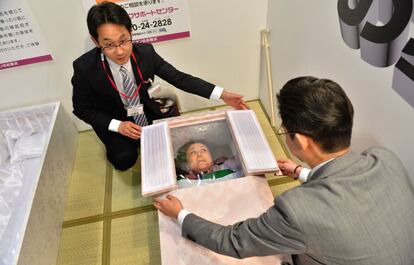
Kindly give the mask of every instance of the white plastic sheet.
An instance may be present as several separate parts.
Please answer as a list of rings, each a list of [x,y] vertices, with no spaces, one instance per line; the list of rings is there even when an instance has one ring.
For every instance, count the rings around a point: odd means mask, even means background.
[[[45,139],[51,122],[52,114],[52,107],[46,106],[47,107],[37,109],[34,111],[25,110],[0,113],[0,242],[6,229],[13,212],[10,206],[20,193],[24,182],[21,164],[27,159],[35,158],[41,156],[45,147]]]

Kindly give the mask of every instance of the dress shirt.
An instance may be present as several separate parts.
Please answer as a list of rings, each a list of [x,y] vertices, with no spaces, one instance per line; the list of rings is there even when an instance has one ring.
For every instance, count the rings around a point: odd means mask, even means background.
[[[302,167],[301,171],[299,175],[299,181],[302,183],[306,182],[311,171],[311,169],[303,167]]]
[[[136,82],[135,78],[132,72],[132,68],[130,59],[127,63],[126,63],[122,65],[117,64],[111,60],[107,57],[106,56],[113,78],[114,76],[114,81],[116,86],[119,91],[124,92],[123,87],[123,81],[122,76],[120,70],[121,67],[124,67],[128,72],[130,77],[135,84]],[[121,121],[114,119],[112,119],[109,125],[109,130],[111,131],[118,132],[119,127],[121,123]],[[125,106],[126,104],[125,99],[121,96],[120,97]]]
[[[331,158],[333,159],[330,159],[321,163],[312,169],[306,168],[302,168],[302,169],[299,175],[299,181],[302,183],[306,182],[310,176],[316,172],[316,171],[324,165],[335,159],[336,158]]]

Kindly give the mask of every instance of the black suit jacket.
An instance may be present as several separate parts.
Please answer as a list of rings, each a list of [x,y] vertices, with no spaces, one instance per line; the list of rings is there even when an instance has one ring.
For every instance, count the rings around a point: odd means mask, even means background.
[[[92,126],[97,133],[108,131],[108,127],[111,120],[115,119],[123,121],[128,120],[133,121],[132,117],[128,117],[119,94],[110,83],[107,74],[113,79],[108,62],[104,61],[107,71],[104,70],[101,59],[101,50],[98,48],[94,48],[77,59],[73,62],[74,74],[72,78],[73,92],[73,112],[76,116]],[[209,98],[215,86],[212,84],[201,79],[182,72],[176,69],[157,54],[151,44],[133,44],[133,51],[143,76],[143,80],[154,79],[154,74],[178,88],[190,93],[196,94],[205,98]],[[157,104],[149,97],[148,90],[151,84],[143,84],[139,92],[140,98],[144,106],[144,112],[147,118],[150,123],[156,119],[164,118]],[[131,63],[136,81],[139,84],[141,80],[138,74],[136,63],[132,59]]]

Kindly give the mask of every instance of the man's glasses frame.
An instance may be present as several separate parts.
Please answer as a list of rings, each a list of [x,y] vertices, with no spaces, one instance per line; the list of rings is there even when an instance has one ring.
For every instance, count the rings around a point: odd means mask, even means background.
[[[124,40],[120,41],[117,45],[113,44],[112,44],[105,46],[101,46],[99,47],[103,50],[102,51],[110,52],[114,52],[117,48],[121,48],[124,49],[129,45],[132,43],[132,39],[127,39],[129,40]]]

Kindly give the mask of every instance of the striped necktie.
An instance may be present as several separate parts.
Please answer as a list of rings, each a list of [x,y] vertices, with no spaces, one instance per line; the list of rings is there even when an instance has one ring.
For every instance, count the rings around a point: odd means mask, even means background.
[[[137,87],[133,80],[129,77],[127,69],[125,67],[121,66],[120,71],[122,77],[124,92],[127,96],[133,98],[125,99],[128,107],[137,106],[140,104],[140,99],[138,94],[134,97],[131,96],[133,96],[135,91]],[[135,123],[141,126],[145,126],[148,125],[148,121],[145,115],[146,114],[139,114],[134,116],[133,116]]]

